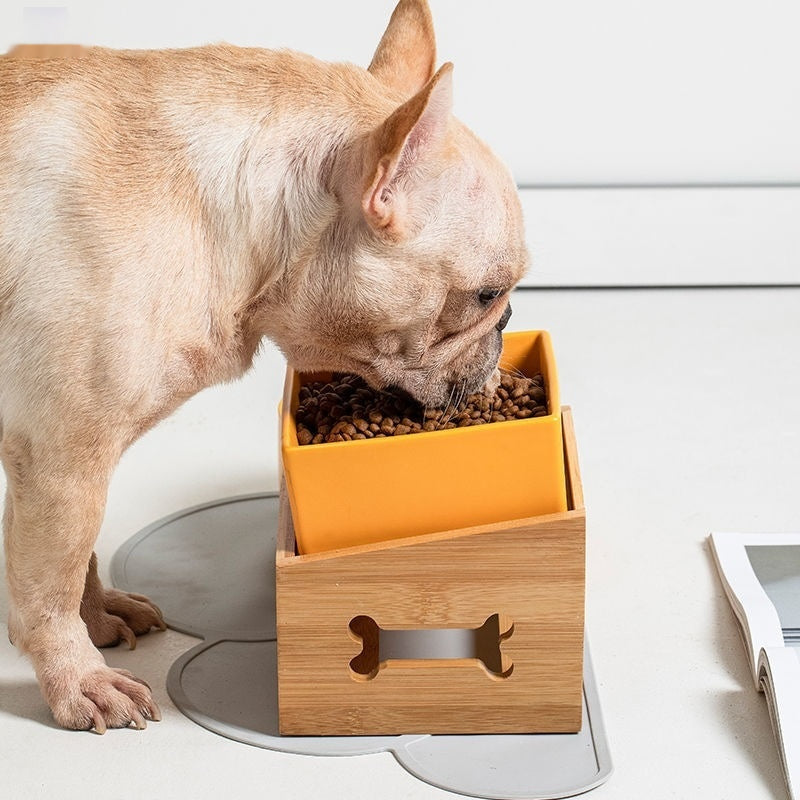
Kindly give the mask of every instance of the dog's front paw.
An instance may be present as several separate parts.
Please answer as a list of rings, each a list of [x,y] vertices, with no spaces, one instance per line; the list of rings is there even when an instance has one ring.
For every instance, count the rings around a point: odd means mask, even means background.
[[[81,615],[85,622],[92,642],[96,647],[108,647],[115,646],[124,640],[132,650],[136,647],[136,636],[143,635],[152,629],[165,630],[166,626],[161,610],[145,596],[102,587],[100,591],[85,595],[81,607]]]
[[[161,711],[151,695],[150,687],[127,671],[103,666],[78,675],[68,673],[47,681],[43,681],[42,688],[56,721],[63,727],[78,730],[93,730],[102,735],[109,728],[125,728],[131,725],[140,730],[146,728],[146,720],[161,721]]]

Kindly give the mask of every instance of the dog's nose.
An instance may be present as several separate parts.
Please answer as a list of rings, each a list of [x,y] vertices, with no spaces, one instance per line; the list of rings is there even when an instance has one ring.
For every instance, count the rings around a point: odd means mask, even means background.
[[[506,307],[500,319],[496,325],[496,330],[501,331],[505,328],[512,313],[510,302]]]

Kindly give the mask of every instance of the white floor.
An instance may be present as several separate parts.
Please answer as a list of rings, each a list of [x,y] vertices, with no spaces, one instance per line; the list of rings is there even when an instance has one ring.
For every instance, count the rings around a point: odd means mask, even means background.
[[[753,689],[735,624],[713,570],[705,538],[711,529],[786,531],[800,529],[797,495],[800,451],[800,289],[525,291],[516,295],[511,329],[546,328],[553,333],[564,401],[573,407],[588,511],[588,629],[616,773],[590,796],[600,799],[665,798],[746,799],[787,797],[763,697]],[[104,736],[58,730],[51,721],[29,667],[0,633],[0,798],[197,798],[259,796],[279,798],[445,798],[448,794],[415,780],[388,755],[324,759],[278,754],[227,741],[191,723],[171,705],[163,684],[169,666],[195,640],[171,631],[142,638],[134,652],[119,648],[105,652],[110,663],[129,668],[152,685],[165,718],[145,731],[110,731]],[[126,538],[162,515],[213,498],[276,488],[276,406],[283,378],[282,359],[270,347],[244,381],[204,392],[134,446],[125,456],[115,476],[97,550],[106,575],[110,556]],[[5,589],[0,595],[0,618],[5,618]]]

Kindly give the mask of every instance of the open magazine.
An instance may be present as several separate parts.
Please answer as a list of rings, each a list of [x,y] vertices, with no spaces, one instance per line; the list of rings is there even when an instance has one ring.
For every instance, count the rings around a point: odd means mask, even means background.
[[[800,790],[800,534],[752,534],[717,532],[710,535],[711,549],[727,596],[739,622],[756,688],[764,692],[790,795],[793,799]]]

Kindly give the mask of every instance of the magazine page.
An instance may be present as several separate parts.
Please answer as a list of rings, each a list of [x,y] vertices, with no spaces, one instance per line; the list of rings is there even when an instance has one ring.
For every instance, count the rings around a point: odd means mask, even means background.
[[[758,657],[761,649],[782,648],[785,643],[781,617],[759,576],[763,577],[772,594],[778,598],[787,622],[793,620],[791,591],[786,585],[792,583],[792,578],[782,566],[787,554],[784,548],[796,548],[800,554],[800,534],[752,534],[717,532],[710,535],[711,548],[724,588],[741,626],[754,680],[758,689]],[[793,577],[800,585],[800,570]],[[754,569],[754,561],[758,570]]]
[[[762,650],[759,657],[759,682],[765,694],[771,722],[778,746],[788,790],[791,797],[796,797],[795,792],[800,790],[800,648],[791,646],[774,649]]]

